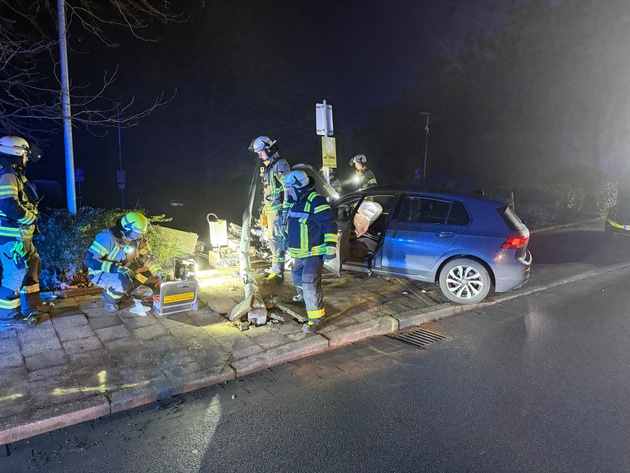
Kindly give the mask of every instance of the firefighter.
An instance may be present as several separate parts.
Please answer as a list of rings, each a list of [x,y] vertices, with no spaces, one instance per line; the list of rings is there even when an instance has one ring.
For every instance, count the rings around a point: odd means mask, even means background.
[[[26,323],[32,324],[36,322],[35,316],[46,309],[40,298],[39,275],[40,257],[32,241],[33,236],[36,231],[36,221],[38,214],[37,206],[39,199],[34,185],[26,179],[25,168],[28,162],[38,162],[42,156],[41,150],[34,144],[30,144],[23,138],[16,136],[5,136],[0,139],[0,261],[2,265],[2,282],[0,288],[0,323],[5,326]]]
[[[326,180],[326,171],[328,168],[328,177],[330,186],[339,194],[342,194],[343,190],[341,181],[336,177],[334,168],[330,168],[322,167],[320,170],[320,175]]]
[[[375,186],[377,183],[374,173],[369,169],[367,167],[367,159],[365,155],[361,154],[357,154],[349,161],[349,165],[355,167],[355,185],[357,186],[357,190],[362,190],[372,186]]]
[[[160,282],[164,279],[164,274],[160,264],[150,252],[150,248],[145,238],[149,223],[147,218],[140,212],[134,211],[128,213],[118,220],[115,226],[101,231],[97,236],[87,252],[85,260],[90,280],[93,284],[103,289],[101,297],[106,311],[115,313],[119,308],[118,303],[125,294],[136,296],[140,298],[151,297],[153,293],[152,289],[144,285],[151,277]]]
[[[308,177],[304,171],[298,170],[289,173],[285,179],[288,201],[293,204],[289,212],[288,225],[288,251],[294,259],[294,265],[292,271],[292,278],[298,294],[292,298],[294,302],[305,302],[308,317],[308,321],[302,327],[304,332],[313,333],[324,320],[325,310],[323,304],[322,277],[323,261],[335,258],[338,235],[331,208],[326,199],[313,190],[314,180]]]
[[[288,204],[285,198],[284,185],[285,176],[290,171],[290,167],[286,160],[279,156],[277,142],[266,136],[260,136],[251,141],[249,151],[258,155],[263,164],[260,169],[260,175],[263,186],[263,202],[264,206],[261,218],[261,225],[266,226],[270,249],[272,254],[272,264],[270,269],[265,271],[269,274],[267,279],[282,281],[284,277],[285,251],[286,245],[286,217],[288,210]]]

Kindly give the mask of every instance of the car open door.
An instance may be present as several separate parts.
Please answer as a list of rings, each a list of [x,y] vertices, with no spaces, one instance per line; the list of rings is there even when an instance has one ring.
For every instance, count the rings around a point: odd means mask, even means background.
[[[331,260],[324,260],[324,268],[339,277],[341,277],[341,269],[343,264],[348,258],[349,239],[352,231],[352,225],[350,224],[343,229],[339,228],[338,233],[338,237],[337,250],[335,258]]]

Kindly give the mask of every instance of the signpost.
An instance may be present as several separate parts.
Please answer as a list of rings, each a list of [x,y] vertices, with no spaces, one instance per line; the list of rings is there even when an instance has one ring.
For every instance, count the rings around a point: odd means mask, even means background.
[[[323,103],[316,104],[316,134],[322,136],[322,162],[324,177],[327,183],[330,184],[330,168],[337,168],[336,143],[335,138],[331,136],[334,134],[332,107],[324,99]]]

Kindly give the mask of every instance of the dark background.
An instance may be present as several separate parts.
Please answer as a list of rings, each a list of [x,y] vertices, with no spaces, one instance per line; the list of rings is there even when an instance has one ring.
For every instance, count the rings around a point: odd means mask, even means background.
[[[174,216],[173,227],[207,234],[206,213],[210,212],[239,224],[256,158],[246,150],[251,139],[263,133],[279,141],[281,155],[291,163],[304,162],[321,167],[320,139],[315,133],[315,104],[324,100],[333,105],[340,178],[349,178],[352,170],[346,163],[355,153],[365,154],[380,183],[411,183],[414,169],[423,167],[426,112],[431,113],[427,153],[428,178],[434,182],[509,189],[523,183],[577,183],[585,186],[602,179],[624,180],[627,171],[630,7],[624,0],[538,0],[511,2],[481,1],[338,1],[301,2],[279,1],[217,2],[188,0],[177,3],[190,16],[184,23],[152,24],[149,35],[158,42],[143,42],[120,28],[109,33],[120,45],[111,49],[71,25],[70,67],[73,84],[97,85],[103,73],[119,67],[117,79],[107,96],[134,98],[137,108],[148,107],[161,92],[175,97],[132,128],[122,128],[122,162],[127,174],[125,205]],[[74,131],[75,167],[84,169],[81,204],[98,207],[119,207],[122,199],[115,180],[119,162],[116,128],[89,131],[79,126]],[[57,180],[65,191],[62,136],[48,138],[46,161],[28,171],[33,178]],[[64,207],[66,198],[48,193],[47,202]],[[184,204],[174,208],[169,202]]]

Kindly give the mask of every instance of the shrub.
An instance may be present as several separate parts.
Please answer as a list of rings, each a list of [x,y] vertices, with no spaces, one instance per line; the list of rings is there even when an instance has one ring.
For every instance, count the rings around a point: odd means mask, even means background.
[[[114,226],[121,217],[129,211],[119,210],[98,209],[83,207],[73,215],[64,210],[55,210],[48,214],[41,212],[41,220],[38,224],[41,233],[35,237],[34,241],[41,258],[40,284],[43,290],[51,290],[58,289],[64,285],[76,285],[80,286],[89,285],[86,268],[84,264],[85,255],[97,234],[104,229]],[[149,229],[147,236],[153,255],[161,262],[165,262],[176,256],[180,256],[178,250],[165,238],[159,232],[159,224],[171,220],[163,215],[148,217],[152,225]]]

